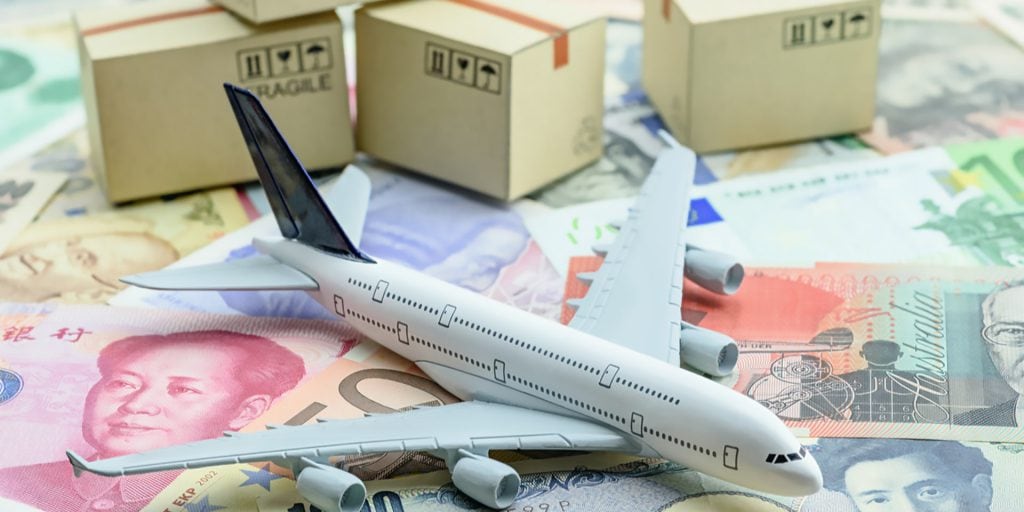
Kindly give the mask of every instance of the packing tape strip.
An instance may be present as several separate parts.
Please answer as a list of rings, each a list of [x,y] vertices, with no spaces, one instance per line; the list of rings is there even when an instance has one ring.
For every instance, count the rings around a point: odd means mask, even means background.
[[[663,17],[666,21],[670,19],[671,8],[671,4],[672,0],[662,0],[662,13]]]
[[[569,48],[568,31],[561,27],[547,22],[515,11],[478,0],[449,0],[449,1],[485,12],[545,33],[554,38],[554,68],[558,69],[568,64],[569,58]]]
[[[224,10],[222,7],[210,5],[206,7],[163,13],[155,15],[98,26],[81,31],[81,35],[85,37],[132,27],[169,20],[220,12]]]

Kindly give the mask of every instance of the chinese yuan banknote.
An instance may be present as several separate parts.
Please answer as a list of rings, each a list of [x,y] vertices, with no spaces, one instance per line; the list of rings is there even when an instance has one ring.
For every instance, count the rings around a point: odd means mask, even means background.
[[[683,320],[728,334],[738,341],[741,355],[735,373],[722,382],[766,406],[802,435],[817,437],[891,437],[1024,442],[1019,401],[1024,389],[1024,271],[1003,267],[876,266],[859,264],[820,264],[813,268],[747,268],[747,276],[737,295],[726,297],[713,295],[692,284],[685,286]],[[596,270],[600,258],[574,258],[569,275]],[[582,297],[587,290],[572,276],[566,286],[566,298]],[[570,309],[564,309],[563,321],[571,319]]]
[[[24,304],[4,304],[0,306],[0,415],[3,425],[3,448],[0,452],[0,497],[49,511],[108,510],[139,510],[176,478],[179,472],[166,472],[111,479],[87,474],[75,479],[63,451],[72,449],[93,460],[220,436],[225,431],[237,431],[266,414],[279,402],[291,400],[297,389],[317,378],[355,344],[357,334],[342,322],[270,318],[258,318],[92,306]]]

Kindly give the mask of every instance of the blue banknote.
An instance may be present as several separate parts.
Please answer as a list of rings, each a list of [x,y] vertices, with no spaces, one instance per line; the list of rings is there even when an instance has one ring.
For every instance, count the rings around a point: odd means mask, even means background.
[[[367,171],[373,187],[361,243],[362,249],[375,257],[422,271],[435,277],[477,292],[488,290],[497,281],[502,270],[517,261],[527,248],[530,236],[518,215],[503,204],[397,171],[361,161],[360,167]],[[110,301],[114,304],[158,307],[261,316],[283,316],[299,318],[333,318],[304,292],[163,292],[129,289]],[[247,258],[258,253],[251,245],[253,236],[275,236],[280,234],[272,218],[265,217],[249,226],[226,236],[180,261],[175,266],[186,266]]]

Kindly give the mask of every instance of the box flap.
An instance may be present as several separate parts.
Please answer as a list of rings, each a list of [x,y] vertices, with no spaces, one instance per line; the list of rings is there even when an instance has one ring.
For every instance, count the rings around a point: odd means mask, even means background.
[[[440,36],[474,46],[508,55],[560,35],[576,27],[599,18],[603,15],[597,10],[580,9],[579,4],[543,0],[406,0],[367,5],[361,9],[365,14],[374,18]]]
[[[74,15],[77,28],[92,59],[112,58],[214,43],[248,37],[258,34],[287,28],[301,18],[260,25],[246,23],[221,7],[204,0],[154,0],[115,8],[100,8],[78,11]]]
[[[856,3],[852,0],[843,1],[827,0],[719,0],[712,1],[703,0],[660,0],[665,3],[674,1],[692,23],[701,23],[789,11]]]

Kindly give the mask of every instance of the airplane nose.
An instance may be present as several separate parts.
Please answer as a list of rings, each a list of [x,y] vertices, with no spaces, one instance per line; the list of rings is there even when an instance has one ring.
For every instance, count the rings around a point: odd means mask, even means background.
[[[816,493],[821,490],[823,483],[823,479],[821,471],[815,459],[808,453],[802,460],[792,463],[792,467],[786,469],[793,469],[790,479],[792,483],[792,495],[797,496],[808,496]]]

